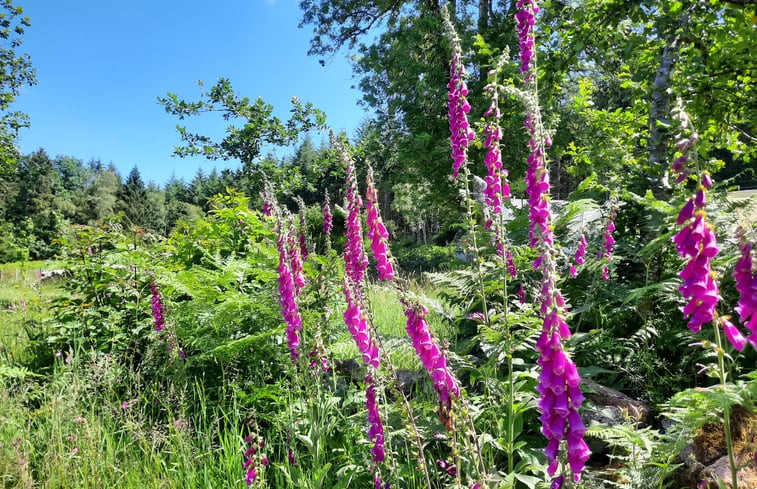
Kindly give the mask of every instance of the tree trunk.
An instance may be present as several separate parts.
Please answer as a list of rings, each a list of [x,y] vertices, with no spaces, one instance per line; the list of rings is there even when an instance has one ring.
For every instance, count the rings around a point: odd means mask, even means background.
[[[491,0],[479,0],[478,25],[478,33],[482,35],[486,32],[489,25],[489,18],[491,10]]]
[[[681,34],[675,33],[668,41],[663,48],[660,65],[656,73],[652,89],[649,121],[650,121],[649,162],[651,170],[659,172],[651,178],[652,193],[658,199],[668,201],[672,194],[672,189],[669,180],[668,138],[670,123],[670,103],[671,95],[669,90],[672,72],[676,62],[681,43]],[[685,15],[674,31],[677,31],[688,23],[688,15]]]

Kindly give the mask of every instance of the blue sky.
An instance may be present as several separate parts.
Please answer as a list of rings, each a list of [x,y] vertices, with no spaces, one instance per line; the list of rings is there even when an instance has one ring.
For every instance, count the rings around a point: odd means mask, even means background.
[[[277,116],[286,119],[292,95],[325,111],[330,127],[352,133],[367,114],[357,104],[361,94],[351,87],[355,82],[345,53],[336,54],[323,68],[316,58],[306,57],[311,30],[297,28],[301,16],[297,0],[224,0],[212,3],[206,0],[74,0],[70,2],[18,0],[33,24],[27,29],[22,50],[29,53],[37,70],[38,85],[23,90],[14,107],[30,115],[31,128],[22,130],[18,143],[24,154],[43,147],[50,155],[69,155],[86,161],[97,157],[106,163],[113,162],[124,177],[135,164],[145,180],[163,184],[172,174],[190,180],[200,166],[206,171],[215,167],[238,167],[239,162],[210,162],[200,158],[182,159],[171,156],[172,148],[181,143],[175,129],[178,119],[166,113],[155,99],[171,91],[188,100],[197,100],[200,92],[197,82],[202,79],[208,89],[221,76],[229,78],[236,91],[253,99],[259,96],[275,106]],[[184,121],[189,130],[222,136],[226,123],[208,114]],[[290,153],[291,149],[276,150],[279,156]]]

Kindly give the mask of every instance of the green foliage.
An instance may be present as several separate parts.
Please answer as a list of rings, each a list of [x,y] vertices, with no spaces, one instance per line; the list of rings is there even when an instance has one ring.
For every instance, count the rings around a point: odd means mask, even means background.
[[[422,273],[454,268],[459,266],[454,249],[448,246],[446,247],[431,245],[406,245],[404,246],[396,245],[392,248],[393,256],[395,257],[400,268],[407,273]]]
[[[3,0],[0,6],[0,38],[2,42],[0,49],[0,65],[2,69],[0,73],[0,178],[13,169],[19,156],[15,143],[19,129],[29,126],[28,116],[22,112],[11,110],[11,106],[24,86],[31,86],[36,84],[36,71],[32,66],[30,55],[17,52],[23,41],[22,37],[26,28],[31,25],[29,17],[23,15],[23,8],[13,4],[12,0]]]
[[[325,122],[325,115],[309,103],[303,105],[295,96],[292,100],[291,117],[285,122],[272,115],[274,107],[259,98],[252,102],[246,97],[242,97],[235,93],[228,79],[222,78],[206,93],[204,86],[200,81],[201,95],[199,102],[186,102],[173,93],[168,93],[166,97],[158,97],[158,102],[163,105],[167,113],[177,116],[180,120],[208,112],[220,112],[225,120],[240,120],[243,124],[240,128],[230,125],[227,129],[227,136],[220,141],[214,141],[207,136],[190,132],[183,126],[177,126],[177,130],[186,146],[175,148],[174,152],[178,156],[200,155],[212,159],[224,159],[237,158],[246,165],[250,165],[260,153],[263,144],[288,145],[296,141],[300,133],[323,126]]]

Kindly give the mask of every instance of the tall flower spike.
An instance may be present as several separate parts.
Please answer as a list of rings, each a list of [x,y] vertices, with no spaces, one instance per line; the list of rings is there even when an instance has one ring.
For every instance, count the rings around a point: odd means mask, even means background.
[[[161,332],[164,328],[165,324],[163,314],[163,307],[158,290],[156,282],[153,281],[151,284],[152,308],[153,316],[155,327],[155,332]]]
[[[333,225],[333,216],[331,211],[330,202],[328,191],[326,191],[325,194],[323,206],[323,226],[322,230],[325,235],[330,236]]]
[[[506,249],[505,252],[506,265],[508,273],[512,279],[517,278],[517,269],[512,255],[509,249]]]
[[[380,417],[376,395],[376,386],[371,373],[378,369],[380,364],[380,352],[372,336],[371,329],[362,308],[361,296],[356,284],[353,283],[349,277],[344,276],[344,291],[347,307],[344,313],[345,322],[362,356],[364,362],[368,367],[368,374],[366,378],[366,405],[370,425],[368,435],[369,441],[374,443],[371,452],[374,463],[378,464],[385,459],[383,424]]]
[[[516,20],[516,29],[519,40],[519,47],[521,64],[520,69],[526,82],[530,82],[534,80],[535,61],[535,38],[533,29],[535,22],[535,15],[539,12],[539,8],[536,4],[536,0],[519,0],[516,4],[518,11],[515,16]]]
[[[447,10],[443,9],[445,27],[450,37],[450,43],[452,50],[452,57],[450,63],[450,80],[447,86],[448,90],[448,111],[450,134],[451,154],[453,161],[452,167],[453,171],[453,179],[457,177],[462,166],[466,164],[469,143],[475,138],[475,133],[468,122],[467,115],[471,108],[467,100],[468,89],[465,80],[466,72],[462,59],[460,40],[450,19]]]
[[[682,295],[688,302],[682,309],[684,317],[689,319],[688,326],[692,332],[698,333],[703,325],[715,319],[717,303],[720,299],[717,281],[711,267],[711,261],[719,252],[716,237],[712,228],[706,221],[706,193],[712,182],[707,174],[700,177],[700,184],[694,196],[690,197],[682,208],[677,218],[677,223],[685,226],[673,239],[680,256],[687,261],[679,275],[683,282],[679,289]],[[690,151],[696,138],[695,132],[690,137],[677,143],[678,149],[686,154]],[[690,122],[685,112],[681,108],[675,117],[681,121],[681,133],[687,130]],[[679,174],[678,181],[683,181],[689,176],[690,168],[678,167],[674,164],[672,169]],[[721,321],[721,325],[726,329],[731,323]]]
[[[483,132],[485,139],[484,147],[488,150],[484,160],[487,169],[486,186],[484,192],[486,205],[490,206],[494,215],[502,214],[502,201],[510,198],[510,186],[506,179],[508,172],[503,168],[502,157],[500,149],[500,141],[502,137],[502,130],[498,123],[501,116],[498,106],[498,87],[494,82],[485,87],[490,96],[491,100],[490,106],[484,114],[487,122]]]
[[[347,305],[344,315],[345,322],[360,352],[365,363],[370,366],[377,369],[380,363],[379,350],[372,337],[371,331],[361,303],[361,298],[359,290],[356,290],[357,286],[349,277],[345,277],[344,282],[344,292]]]
[[[267,179],[264,179],[263,185],[264,185],[262,193],[263,207],[263,214],[266,216],[271,216],[275,205],[275,199],[273,189],[270,183]]]
[[[747,329],[750,333],[747,339],[752,346],[757,350],[757,273],[755,272],[752,255],[753,255],[753,243],[747,241],[743,230],[739,230],[738,234],[740,238],[739,248],[740,250],[740,257],[733,272],[733,276],[736,282],[735,286],[739,294],[738,306],[734,309],[739,316],[739,320]]]
[[[245,443],[249,445],[243,455],[245,460],[244,459],[243,467],[246,472],[246,484],[249,486],[254,483],[258,476],[255,463],[256,459],[259,455],[258,448],[263,449],[265,445],[263,441],[258,441],[258,439],[252,435],[248,435],[245,439]],[[263,466],[267,466],[268,464],[267,456],[263,455],[261,461]]]
[[[678,106],[674,109],[673,118],[680,122],[680,129],[677,135],[678,140],[675,144],[680,154],[676,159],[671,166],[671,170],[676,176],[676,182],[679,183],[687,179],[693,170],[689,161],[691,158],[694,145],[698,139],[698,135],[696,131],[688,131],[692,124],[688,115],[685,111],[682,106]],[[704,173],[702,183],[708,190],[712,186],[712,182],[708,173]]]
[[[616,217],[615,211],[611,210],[606,227],[603,233],[603,250],[601,250],[601,257],[608,261],[612,259],[612,252],[616,242],[613,236],[613,233],[616,229],[614,221]],[[606,281],[609,279],[609,267],[605,264],[603,268],[603,272],[602,279]]]
[[[289,251],[291,248],[289,234],[283,223],[283,217],[279,217],[276,228],[277,234],[277,246],[279,254],[278,279],[278,287],[282,311],[282,315],[287,325],[286,330],[287,342],[293,364],[299,356],[299,347],[300,341],[299,332],[302,328],[302,322],[296,298],[296,286],[292,272]]]
[[[438,392],[442,405],[448,405],[451,398],[460,396],[459,384],[448,367],[446,357],[433,337],[426,319],[429,310],[421,304],[415,304],[405,299],[400,300],[404,306],[407,323],[406,330],[423,365],[431,377],[434,389]]]
[[[303,273],[303,269],[300,242],[299,244],[296,238],[297,230],[294,224],[294,220],[290,216],[289,223],[288,237],[287,244],[288,244],[287,255],[289,260],[291,276],[295,287],[295,298],[297,298],[306,283],[305,278]]]
[[[586,262],[584,258],[586,254],[587,241],[585,235],[582,234],[577,248],[574,257],[575,261],[575,265],[571,265],[570,270],[570,274],[572,278],[576,278],[578,274],[578,266],[582,265]]]
[[[372,168],[369,165],[367,179],[366,198],[368,235],[373,256],[377,263],[376,264],[379,279],[390,281],[394,280],[394,269],[392,264],[388,257],[388,239],[389,235],[381,218],[378,205],[377,193],[374,184]]]
[[[166,344],[166,349],[172,354],[176,353],[182,361],[186,359],[186,354],[180,346],[177,338],[174,332],[165,328],[165,317],[164,319],[165,308],[161,300],[156,281],[151,281],[151,296],[153,317],[155,326],[155,332],[161,333]],[[170,360],[172,362],[174,358],[173,355]]]
[[[375,383],[370,373],[366,377],[366,405],[370,427],[369,426],[368,439],[375,444],[371,450],[373,461],[377,463],[383,462],[385,458],[384,439],[384,433],[383,424],[379,413],[377,400],[376,387]]]
[[[368,260],[363,247],[361,215],[362,200],[358,191],[356,173],[354,162],[343,145],[339,145],[342,154],[342,158],[346,165],[346,182],[347,188],[346,193],[348,214],[346,224],[346,241],[344,247],[345,271],[348,277],[356,284],[360,284],[363,280],[364,272],[368,265]]]
[[[299,238],[300,256],[303,261],[307,260],[309,252],[307,246],[307,231],[306,208],[304,202],[302,198],[298,198],[299,214],[299,224],[298,228],[299,234]]]
[[[541,413],[542,433],[548,441],[544,452],[548,460],[548,474],[554,477],[559,466],[558,457],[561,447],[566,447],[566,458],[574,481],[578,481],[591,452],[584,440],[585,427],[578,412],[584,399],[580,387],[581,380],[574,363],[564,350],[562,342],[572,335],[565,319],[566,313],[565,301],[556,285],[558,279],[555,258],[554,238],[549,193],[550,187],[544,152],[544,148],[549,145],[541,120],[535,83],[534,17],[538,9],[534,0],[518,0],[516,18],[520,49],[521,68],[528,91],[523,97],[526,108],[525,126],[530,136],[526,188],[529,199],[529,215],[530,219],[529,242],[531,247],[539,251],[539,256],[534,263],[534,268],[542,271],[541,293],[539,298],[540,310],[543,320],[542,333],[536,345],[539,353],[538,365],[542,366],[537,389],[540,394],[538,408]],[[561,485],[563,475],[559,475],[554,481]]]

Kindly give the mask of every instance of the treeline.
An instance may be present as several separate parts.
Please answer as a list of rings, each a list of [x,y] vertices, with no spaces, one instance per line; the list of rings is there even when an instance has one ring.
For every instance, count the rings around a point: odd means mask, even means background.
[[[252,171],[241,169],[204,172],[200,168],[190,181],[173,176],[162,186],[152,182],[145,182],[136,166],[124,178],[112,163],[106,164],[96,158],[88,162],[68,156],[51,156],[43,149],[21,157],[13,170],[0,175],[0,262],[52,258],[60,252],[63,238],[72,225],[91,225],[109,219],[128,227],[167,236],[180,221],[192,221],[207,210],[212,197],[231,189],[251,197],[255,206],[263,186],[263,175],[274,183],[280,197],[294,208],[296,196],[308,205],[318,203],[326,190],[337,196],[341,173],[330,157],[331,151],[328,145],[316,146],[310,137],[305,137],[292,156],[281,158],[270,155],[263,158]]]

